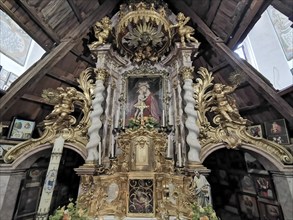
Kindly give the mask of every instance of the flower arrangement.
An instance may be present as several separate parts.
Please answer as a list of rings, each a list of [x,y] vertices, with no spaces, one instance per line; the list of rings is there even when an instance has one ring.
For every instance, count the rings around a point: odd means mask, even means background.
[[[75,203],[72,202],[72,199],[69,199],[70,203],[66,206],[61,207],[63,208],[58,207],[54,213],[54,214],[49,216],[49,220],[86,220],[90,219],[86,216],[85,210],[77,208]]]
[[[212,206],[210,205],[203,207],[202,206],[195,204],[192,205],[193,213],[194,213],[192,219],[193,220],[218,220],[219,218],[217,217],[215,212]]]
[[[147,128],[150,129],[154,128],[159,127],[160,124],[159,123],[154,117],[146,116],[144,118],[143,116],[143,121],[139,118],[135,118],[133,117],[129,119],[128,127],[133,129],[137,129],[142,126]]]

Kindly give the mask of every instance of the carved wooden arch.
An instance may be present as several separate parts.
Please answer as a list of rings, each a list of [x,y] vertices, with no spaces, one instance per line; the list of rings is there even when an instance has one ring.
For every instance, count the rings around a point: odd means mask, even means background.
[[[40,145],[21,154],[22,155],[18,157],[11,163],[11,167],[14,169],[21,168],[24,166],[26,166],[23,168],[29,167],[24,165],[25,161],[37,154],[42,152],[43,151],[53,148],[53,145],[49,143],[45,143],[47,144]],[[73,143],[66,143],[65,141],[64,148],[65,148],[69,149],[75,152],[79,155],[85,160],[87,156],[87,152],[85,147],[80,147]]]
[[[290,166],[291,167],[293,165],[286,165],[278,158],[274,155],[262,148],[259,148],[254,145],[245,143],[246,144],[243,144],[237,148],[231,149],[232,150],[242,150],[249,153],[253,153],[258,156],[259,156],[267,162],[269,164],[264,164],[263,162],[264,160],[260,161],[263,166],[268,170],[272,170],[285,171],[286,167]],[[212,153],[220,149],[227,148],[227,146],[223,143],[217,143],[219,144],[210,145],[206,146],[201,150],[200,159],[202,162]]]

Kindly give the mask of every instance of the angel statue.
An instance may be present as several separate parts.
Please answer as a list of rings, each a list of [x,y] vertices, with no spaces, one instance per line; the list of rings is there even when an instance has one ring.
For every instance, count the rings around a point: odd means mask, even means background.
[[[185,39],[186,40],[190,43],[191,42],[192,42],[196,44],[199,42],[193,37],[190,35],[194,34],[195,29],[190,26],[186,25],[187,23],[190,19],[190,17],[185,17],[185,15],[181,12],[179,12],[177,16],[177,19],[178,23],[173,25],[170,25],[170,28],[177,28],[178,26],[178,32],[181,39],[181,42],[183,47],[186,47]]]
[[[236,89],[236,85],[232,87],[217,83],[217,84],[214,85],[213,92],[213,97],[217,104],[218,105],[210,110],[214,111],[219,112],[222,117],[223,120],[230,122],[234,122],[242,124],[246,124],[247,120],[242,118],[239,113],[236,104],[236,100],[229,96],[228,94],[232,93]]]
[[[91,49],[95,49],[101,45],[106,43],[106,41],[109,36],[111,29],[112,29],[111,22],[110,18],[106,16],[100,21],[102,22],[97,21],[95,24],[94,29],[95,37],[99,40],[97,41],[92,42],[94,43],[89,44],[89,48]]]
[[[62,125],[65,123],[73,124],[75,120],[75,118],[74,117],[69,115],[70,113],[74,112],[74,107],[73,102],[78,99],[76,98],[77,94],[77,90],[75,88],[71,87],[64,88],[60,87],[58,87],[54,98],[56,103],[57,103],[54,107],[53,111],[44,119],[49,120],[50,120],[54,122],[52,127]]]

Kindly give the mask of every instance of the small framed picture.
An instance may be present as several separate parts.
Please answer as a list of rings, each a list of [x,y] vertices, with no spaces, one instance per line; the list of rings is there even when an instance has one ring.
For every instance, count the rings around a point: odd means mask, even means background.
[[[244,192],[252,194],[256,194],[256,192],[253,180],[252,179],[250,176],[247,175],[243,177],[240,182],[241,187],[241,191]]]
[[[254,126],[249,126],[248,128],[248,132],[254,137],[261,137],[262,139],[263,135],[262,130],[262,126],[260,125],[252,125]]]
[[[288,133],[286,125],[286,121],[283,119],[279,119],[277,120],[266,122],[264,123],[266,136],[268,140],[274,141],[275,142],[279,144],[290,144],[289,136]]]
[[[257,202],[256,197],[254,196],[249,195],[245,194],[238,194],[239,203],[241,212],[245,219],[257,219],[259,218],[259,214]]]
[[[283,220],[283,217],[282,212],[279,206],[275,204],[271,204],[259,201],[258,202],[259,208],[261,220]]]
[[[263,198],[270,199],[274,199],[274,195],[272,182],[271,181],[270,176],[266,175],[253,175],[253,178],[257,194],[259,196]]]
[[[12,121],[10,125],[10,126],[7,138],[9,139],[20,140],[26,140],[31,138],[35,127],[35,121],[28,120],[17,118],[15,117]]]

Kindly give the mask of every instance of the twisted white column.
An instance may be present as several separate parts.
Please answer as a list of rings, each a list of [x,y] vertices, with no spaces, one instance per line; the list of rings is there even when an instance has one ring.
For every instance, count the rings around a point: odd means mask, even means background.
[[[99,134],[99,131],[102,126],[102,121],[101,123],[100,116],[102,115],[103,111],[102,105],[101,105],[104,100],[103,92],[105,91],[104,83],[106,76],[106,70],[104,69],[96,69],[95,72],[97,74],[96,79],[96,85],[94,91],[95,97],[92,103],[93,107],[93,111],[92,111],[90,116],[91,122],[91,124],[88,130],[89,140],[86,147],[88,154],[87,158],[86,159],[86,163],[95,163],[99,158],[99,156],[97,148],[98,144],[101,142],[101,138]]]
[[[183,98],[186,104],[184,110],[187,116],[186,118],[185,125],[188,131],[188,133],[186,137],[186,141],[189,145],[190,149],[188,153],[188,160],[191,162],[200,162],[199,156],[200,154],[201,147],[198,139],[199,133],[199,129],[196,123],[197,119],[197,114],[194,108],[195,104],[195,100],[193,97],[193,83],[192,78],[193,67],[183,67],[181,71],[182,76],[184,81],[183,90],[184,88],[184,94]]]

